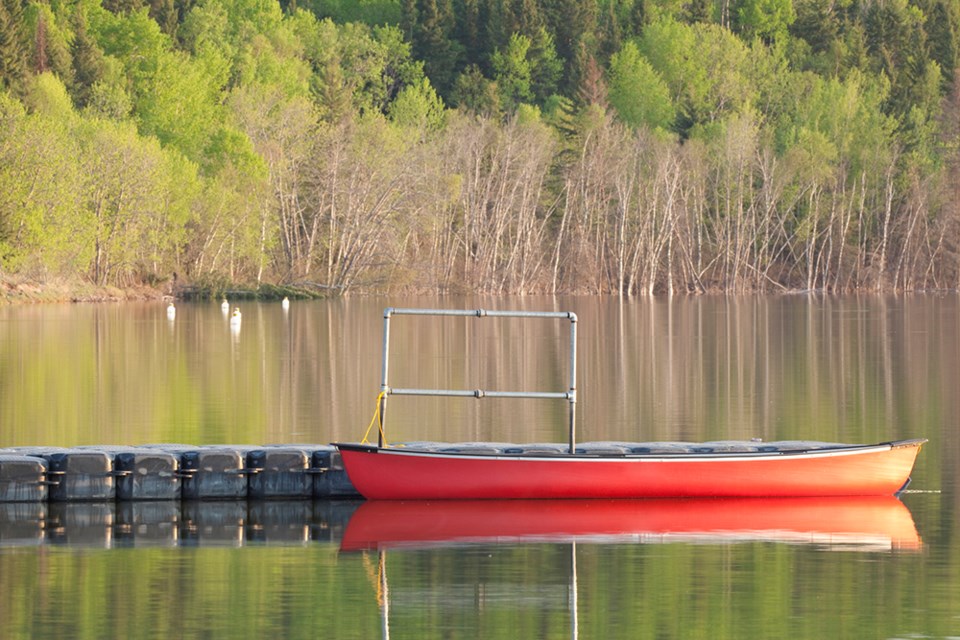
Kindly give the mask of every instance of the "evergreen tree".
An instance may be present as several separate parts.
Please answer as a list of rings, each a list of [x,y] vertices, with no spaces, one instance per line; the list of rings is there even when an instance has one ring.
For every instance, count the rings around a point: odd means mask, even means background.
[[[789,27],[797,17],[791,0],[740,0],[737,4],[737,25],[740,30],[747,38],[758,37],[767,42],[784,39],[787,35]]]
[[[647,20],[647,16],[645,0],[633,0],[633,4],[630,8],[626,31],[628,37],[641,35]]]
[[[598,52],[602,60],[609,60],[610,56],[619,51],[623,43],[623,31],[616,10],[616,3],[612,0],[608,4],[606,9],[602,14],[599,21],[598,40]]]
[[[18,92],[22,90],[24,82],[28,73],[28,49],[24,27],[23,7],[20,0],[0,0],[0,85],[13,89]]]
[[[34,51],[34,62],[33,69],[34,73],[39,74],[46,72],[49,68],[49,62],[47,54],[47,36],[46,21],[42,13],[38,18],[34,40],[35,44]]]
[[[513,0],[511,13],[513,19],[512,32],[520,33],[532,40],[534,36],[545,24],[539,5],[537,0]]]
[[[513,19],[512,12],[507,0],[482,0],[479,13],[480,24],[483,25],[481,36],[482,48],[481,65],[485,65],[486,70],[490,71],[490,61],[494,53],[506,46],[513,31]]]
[[[464,49],[464,64],[469,65],[477,65],[484,59],[485,53],[482,49],[481,36],[480,11],[479,0],[456,0],[454,5],[456,20],[455,37]]]
[[[829,50],[837,38],[840,30],[840,21],[835,9],[835,3],[831,0],[805,0],[796,4],[796,19],[790,28],[790,32],[793,36],[803,39],[811,48],[815,52],[823,52]]]
[[[520,103],[527,103],[531,102],[533,95],[531,91],[530,80],[531,73],[530,66],[527,56],[530,46],[530,41],[526,36],[515,33],[505,49],[494,54],[492,62],[501,102],[508,113],[512,113]]]
[[[711,0],[690,0],[685,6],[684,14],[687,22],[694,23],[698,22],[707,23],[712,21],[712,14],[713,6]],[[636,4],[641,4],[639,0]]]
[[[588,58],[592,58],[594,51],[594,41],[596,30],[596,19],[597,5],[595,0],[554,0],[547,12],[548,27],[554,35],[557,54],[565,61],[566,71],[561,88],[566,95],[574,95],[579,89]]]
[[[586,47],[582,45],[579,50],[578,60],[582,61],[578,65],[582,70],[579,78],[580,82],[577,89],[578,102],[582,108],[593,106],[606,110],[608,106],[608,93],[602,69],[595,57],[587,52]]]
[[[941,0],[934,4],[927,18],[925,29],[928,35],[930,50],[930,58],[938,63],[943,73],[943,91],[947,92],[953,79],[957,61],[957,52],[958,38],[956,20],[951,14],[945,2]]]
[[[115,14],[125,14],[139,9],[143,7],[145,3],[144,0],[102,0],[103,7]]]
[[[499,100],[496,83],[487,79],[477,65],[470,65],[458,76],[452,96],[454,105],[463,110],[485,116],[494,116],[500,113]]]
[[[172,37],[176,36],[179,20],[179,16],[173,0],[149,0],[149,15],[156,21],[163,31]]]
[[[419,16],[417,8],[417,0],[401,0],[401,16],[400,27],[404,37],[408,42],[413,42],[415,31],[419,21]]]
[[[74,78],[73,89],[73,98],[78,108],[85,107],[89,104],[94,86],[103,78],[106,64],[103,53],[89,35],[87,29],[86,15],[82,9],[78,8],[73,19],[74,38],[71,49]]]
[[[541,27],[533,34],[528,54],[531,70],[531,89],[536,103],[543,106],[547,99],[557,92],[559,81],[563,71],[563,61],[558,58],[554,44],[554,40],[545,27]]]
[[[441,96],[448,95],[452,89],[462,49],[459,44],[451,38],[455,24],[450,0],[420,0],[417,9],[418,21],[414,28],[412,55],[416,58],[424,61],[424,70],[433,85]]]

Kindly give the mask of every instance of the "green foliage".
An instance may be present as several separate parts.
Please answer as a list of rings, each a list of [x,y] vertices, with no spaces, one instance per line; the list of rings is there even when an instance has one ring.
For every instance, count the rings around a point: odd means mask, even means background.
[[[599,138],[618,145],[635,135],[647,151],[641,183],[683,162],[691,224],[702,223],[696,246],[709,253],[712,232],[720,256],[698,255],[699,264],[672,265],[687,274],[709,272],[703,264],[753,264],[759,281],[770,277],[773,261],[813,255],[819,235],[829,233],[839,255],[811,258],[806,271],[831,269],[857,255],[855,283],[891,264],[886,252],[954,246],[937,185],[950,184],[950,150],[957,146],[942,96],[955,91],[960,10],[949,0],[888,0],[860,5],[850,0],[741,0],[732,4],[674,0],[262,0],[84,0],[67,2],[0,0],[0,139],[0,259],[4,266],[34,273],[85,272],[98,283],[177,272],[256,280],[322,271],[333,282],[408,281],[372,266],[380,248],[402,273],[416,273],[423,260],[443,260],[441,281],[452,282],[471,244],[450,214],[449,189],[424,190],[421,181],[465,186],[436,161],[475,148],[476,140],[503,137],[532,126],[562,142],[536,147],[552,170],[531,184],[516,218],[535,220],[544,255],[533,258],[526,247],[513,265],[554,265],[553,286],[560,282],[568,241],[586,244],[594,229],[571,230],[571,163],[584,162]],[[821,226],[816,211],[848,211],[855,201],[866,211],[853,248]],[[785,235],[749,246],[756,256],[735,256],[722,242],[772,228]],[[763,210],[768,219],[744,230],[723,226],[735,218],[710,219],[717,211]],[[611,205],[598,195],[588,225]],[[617,175],[598,160],[596,177]],[[596,272],[609,273],[612,265],[597,257]],[[445,103],[470,114],[451,118]],[[918,235],[899,240],[892,236],[908,228]],[[780,264],[785,281],[798,272]],[[507,200],[496,214],[511,219]],[[692,240],[677,239],[686,252]]]
[[[528,38],[519,34],[513,34],[505,50],[496,52],[491,61],[500,96],[500,101],[506,111],[512,112],[519,103],[531,101],[533,96],[530,85],[531,69],[526,57],[530,47],[530,42]]]
[[[298,7],[302,9],[308,9],[320,19],[329,18],[338,23],[361,22],[371,25],[399,25],[401,18],[400,0],[297,0]]]
[[[451,0],[417,0],[417,21],[414,26],[412,40],[413,46],[412,53],[415,58],[423,61],[425,72],[442,95],[448,95],[452,88],[463,51],[462,45],[453,38],[455,23]]]
[[[633,127],[646,126],[668,130],[673,126],[675,115],[668,87],[651,66],[640,54],[636,45],[632,42],[627,42],[622,49],[611,57],[609,97],[611,105],[623,121]]]
[[[168,51],[158,56],[156,72],[146,79],[137,87],[135,105],[140,121],[140,129],[144,134],[156,136],[162,144],[173,146],[193,160],[199,162],[211,137],[222,119],[221,111],[218,104],[220,89],[213,78],[208,75],[205,68],[181,52]]]
[[[71,56],[73,67],[73,94],[75,102],[79,108],[85,107],[90,100],[95,86],[104,77],[106,64],[103,52],[88,32],[85,8],[79,5],[74,14],[73,25],[74,38],[71,47]]]
[[[28,73],[29,61],[29,51],[21,0],[0,0],[0,87],[18,89],[22,87]]]
[[[754,89],[747,75],[749,51],[743,43],[728,31],[716,25],[704,24],[685,25],[671,19],[663,19],[647,26],[639,44],[639,50],[666,84],[678,112],[677,128],[680,133],[686,133],[692,126],[708,124],[721,118],[726,114],[737,111],[752,102]]]
[[[389,113],[391,120],[400,126],[412,128],[420,132],[437,131],[442,127],[444,122],[444,103],[430,84],[428,78],[423,78],[419,84],[411,85],[404,87],[390,106]]]
[[[485,78],[478,65],[470,65],[459,75],[455,85],[452,97],[453,104],[462,109],[483,115],[494,115],[500,112],[499,97],[496,83]]]
[[[767,41],[775,41],[784,39],[787,35],[788,30],[796,18],[792,0],[740,0],[737,4],[737,24],[747,38],[759,37]]]

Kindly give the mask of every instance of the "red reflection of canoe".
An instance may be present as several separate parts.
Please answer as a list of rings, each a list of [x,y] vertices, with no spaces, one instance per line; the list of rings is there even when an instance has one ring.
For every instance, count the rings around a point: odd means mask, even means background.
[[[351,444],[338,444],[348,476],[358,491],[368,499],[404,500],[417,499],[665,498],[686,497],[803,497],[893,495],[906,485],[923,440],[911,440],[873,445],[832,445],[813,443],[798,447],[757,447],[751,452],[692,447],[678,453],[600,453],[552,454],[456,451],[421,448],[385,447]]]
[[[681,541],[712,543],[751,541],[769,541],[821,545],[833,548],[918,549],[922,544],[909,511],[895,496],[880,497],[629,500],[563,500],[373,501],[365,503],[353,514],[344,533],[341,548],[346,551],[369,549],[410,548],[476,543],[566,542],[579,541],[651,543]]]

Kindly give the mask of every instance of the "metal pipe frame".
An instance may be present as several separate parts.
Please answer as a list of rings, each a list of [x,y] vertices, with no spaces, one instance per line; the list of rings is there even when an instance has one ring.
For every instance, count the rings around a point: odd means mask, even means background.
[[[378,447],[384,447],[384,427],[387,396],[394,395],[463,397],[485,398],[566,399],[569,404],[569,452],[574,454],[576,442],[576,381],[577,315],[572,312],[507,311],[478,309],[466,310],[403,308],[386,308],[384,312],[383,351],[379,414],[379,428]],[[389,385],[389,367],[390,321],[394,315],[427,316],[525,318],[565,319],[571,321],[570,348],[570,366],[569,389],[564,392],[538,392],[436,389],[392,389]]]

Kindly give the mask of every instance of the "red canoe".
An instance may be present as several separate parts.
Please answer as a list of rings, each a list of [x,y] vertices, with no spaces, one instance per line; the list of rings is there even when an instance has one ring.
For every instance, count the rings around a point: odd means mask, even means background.
[[[526,499],[738,497],[890,496],[905,488],[923,440],[908,440],[871,445],[851,445],[814,442],[718,442],[698,444],[672,443],[576,443],[576,373],[577,315],[572,312],[547,312],[386,308],[384,314],[382,377],[376,412],[368,430],[379,424],[378,445],[338,444],[349,480],[368,499]],[[545,319],[570,321],[569,380],[568,390],[550,392],[396,388],[389,384],[390,323],[394,315],[447,317]],[[562,399],[568,403],[568,444],[524,445],[421,443],[415,446],[386,446],[383,432],[387,396],[422,395],[475,398]]]
[[[924,439],[869,445],[845,445],[825,443],[720,443],[715,446],[664,444],[663,448],[621,446],[591,447],[585,444],[573,454],[518,447],[519,453],[508,453],[505,445],[406,447],[338,444],[349,479],[364,497],[377,500],[618,498],[891,496],[905,487]]]
[[[820,545],[831,548],[919,550],[921,541],[909,510],[894,496],[842,498],[617,500],[411,501],[372,501],[361,505],[348,522],[340,548],[345,551],[373,549],[416,548],[468,544],[585,542],[624,543],[698,542],[707,543],[762,541]]]

